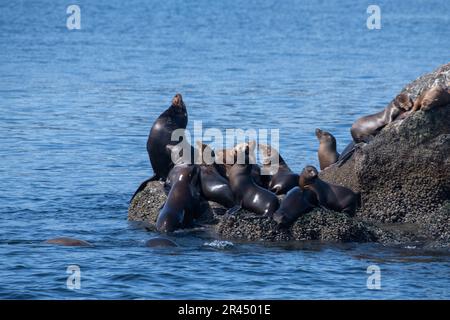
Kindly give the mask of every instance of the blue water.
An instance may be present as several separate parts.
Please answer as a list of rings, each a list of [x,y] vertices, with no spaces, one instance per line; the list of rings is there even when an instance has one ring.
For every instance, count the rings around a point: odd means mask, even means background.
[[[105,298],[110,299],[161,298],[274,298],[278,299],[341,298],[395,299],[402,298],[450,298],[450,253],[446,251],[426,251],[413,246],[385,247],[373,244],[340,245],[307,243],[277,245],[236,243],[225,248],[204,245],[214,241],[201,234],[183,233],[173,238],[181,247],[172,249],[150,249],[143,245],[153,234],[126,221],[128,200],[141,181],[151,175],[145,145],[151,123],[168,105],[173,94],[181,91],[188,108],[191,129],[194,120],[203,120],[203,127],[230,128],[280,128],[282,155],[297,172],[307,164],[317,165],[314,129],[319,127],[330,131],[337,137],[340,150],[349,142],[349,127],[357,117],[378,111],[411,80],[449,61],[450,43],[450,1],[376,1],[381,8],[382,30],[367,30],[366,23],[368,1],[174,1],[75,1],[81,8],[81,30],[66,29],[66,9],[70,1],[0,1],[0,298],[38,299]],[[71,236],[93,242],[93,248],[73,248],[44,245],[41,241],[58,236]],[[81,268],[81,290],[69,290],[66,286],[66,267],[74,264]],[[367,290],[367,266],[377,264],[381,270],[381,290]]]

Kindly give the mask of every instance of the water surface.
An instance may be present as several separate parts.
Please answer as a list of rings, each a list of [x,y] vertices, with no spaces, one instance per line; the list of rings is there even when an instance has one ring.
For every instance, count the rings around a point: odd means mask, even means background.
[[[167,250],[145,248],[144,243],[152,234],[127,222],[127,202],[140,182],[151,175],[145,146],[148,132],[153,121],[167,106],[175,92],[182,92],[188,108],[191,128],[194,120],[203,120],[203,127],[230,128],[280,128],[281,153],[296,172],[307,164],[317,165],[317,141],[313,132],[316,127],[332,131],[341,150],[350,140],[349,127],[356,118],[382,109],[407,83],[449,61],[450,5],[449,1],[377,1],[382,11],[382,29],[370,31],[366,26],[368,2],[338,1],[173,1],[77,1],[81,8],[81,30],[68,31],[66,27],[66,1],[0,1],[0,298],[38,299],[103,298],[111,299],[166,298],[274,298],[278,299],[377,298],[450,298],[449,252],[427,252],[415,246],[391,248],[370,244],[337,245],[310,243],[276,245],[235,243],[227,248],[204,246],[213,240],[194,233],[178,234],[175,239],[181,247]],[[45,245],[42,240],[62,235],[81,238],[96,244],[91,248],[70,248]],[[66,267],[72,264],[79,265],[82,273],[82,289],[73,291],[66,288]],[[379,265],[382,273],[382,290],[368,290],[366,268],[373,264]]]

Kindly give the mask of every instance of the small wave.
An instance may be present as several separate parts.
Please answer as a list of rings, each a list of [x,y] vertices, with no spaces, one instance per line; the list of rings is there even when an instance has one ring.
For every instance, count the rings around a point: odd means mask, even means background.
[[[210,247],[218,249],[226,249],[233,248],[234,246],[234,244],[232,242],[228,241],[215,240],[211,242],[206,242],[202,245],[205,246]]]

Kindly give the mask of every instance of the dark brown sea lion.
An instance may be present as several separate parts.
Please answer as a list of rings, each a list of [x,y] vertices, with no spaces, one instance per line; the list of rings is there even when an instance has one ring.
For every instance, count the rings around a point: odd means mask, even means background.
[[[172,232],[178,229],[192,226],[194,221],[202,212],[201,205],[199,182],[199,174],[200,170],[198,165],[186,164],[178,164],[171,170],[170,174],[172,178],[170,189],[167,199],[160,211],[157,220],[156,227],[159,232]]]
[[[317,199],[319,205],[332,210],[340,212],[344,212],[354,216],[359,202],[359,194],[354,193],[353,191],[345,187],[331,184],[324,181],[319,178],[317,169],[312,166],[306,166],[300,174],[299,185],[304,190],[308,190],[314,193]]]
[[[252,169],[249,158],[249,147],[247,146],[244,152],[244,163],[235,159],[235,163],[231,168],[229,174],[230,187],[239,206],[252,212],[258,215],[272,216],[279,206],[279,202],[277,196],[273,193],[257,185],[251,175]],[[239,157],[238,153],[235,157]]]
[[[256,156],[255,152],[256,148],[256,141],[252,140],[250,141],[237,144],[232,148],[219,150],[215,152],[215,157],[218,170],[221,174],[225,173],[224,177],[228,178],[231,168],[235,162],[236,156],[238,154],[242,154],[248,146],[249,152],[249,163],[251,167],[251,174],[256,184],[263,187],[267,187],[267,185],[263,182],[261,174],[261,169],[256,162]]]
[[[227,208],[232,208],[235,204],[234,196],[227,179],[220,175],[216,168],[212,165],[200,165],[200,177],[202,196],[207,200],[215,202]]]
[[[145,246],[154,248],[157,247],[178,247],[178,245],[173,241],[169,239],[160,237],[155,237],[146,241]]]
[[[298,186],[299,175],[293,172],[281,156],[277,150],[268,145],[260,143],[258,147],[262,155],[262,168],[265,174],[269,175],[269,181],[267,187],[268,189],[278,195],[285,194],[291,189]]]
[[[289,227],[301,216],[311,211],[316,206],[317,202],[315,195],[312,191],[308,190],[303,190],[297,186],[289,191],[281,202],[279,209],[274,213],[273,218],[278,224],[281,227],[285,228]]]
[[[83,240],[76,239],[74,238],[64,237],[60,237],[58,238],[50,239],[45,241],[45,243],[50,244],[65,246],[92,246],[91,244]]]
[[[411,98],[405,93],[401,93],[392,101],[389,104],[384,110],[372,115],[365,116],[358,119],[351,127],[351,134],[355,143],[368,142],[383,128],[388,124],[394,121],[401,114],[410,110],[413,106]]]
[[[337,151],[336,140],[334,136],[330,133],[317,128],[315,132],[320,144],[319,146],[318,155],[320,165],[320,169],[323,170],[328,167],[337,162],[340,156]]]
[[[450,105],[450,88],[445,88],[439,85],[432,87],[424,92],[418,97],[414,103],[413,112],[420,110],[427,111],[431,109],[443,106]]]
[[[222,176],[219,172],[218,165],[214,163],[214,151],[207,145],[197,141],[197,147],[195,150],[195,157],[200,160],[198,164],[199,170],[199,180],[201,193],[204,200],[213,201],[222,205],[228,208],[235,206],[233,194],[229,185],[228,179]],[[177,165],[182,164],[189,164],[189,161],[182,157],[182,148],[178,145],[173,146],[169,145],[167,147],[170,153],[173,153],[172,159],[175,163],[175,167],[170,171],[165,183],[166,189],[170,189],[172,182],[179,179],[179,171]]]
[[[150,131],[147,142],[147,150],[151,165],[153,169],[154,175],[150,178],[141,183],[141,184],[135,192],[130,201],[132,201],[136,194],[143,190],[149,181],[160,180],[165,180],[168,174],[173,167],[173,162],[171,161],[171,157],[166,148],[167,145],[176,145],[184,139],[180,137],[179,141],[172,141],[172,133],[178,129],[185,129],[187,125],[188,119],[187,110],[182,98],[181,94],[177,93],[172,100],[171,106],[160,115],[153,124]]]

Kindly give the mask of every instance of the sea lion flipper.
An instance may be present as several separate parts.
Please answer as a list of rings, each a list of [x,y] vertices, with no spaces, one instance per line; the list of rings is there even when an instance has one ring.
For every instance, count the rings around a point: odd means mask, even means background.
[[[130,204],[131,203],[137,194],[141,192],[141,191],[145,189],[145,188],[149,182],[158,180],[160,178],[156,175],[153,175],[153,176],[146,180],[142,182],[135,192],[134,193],[130,200]]]
[[[227,210],[226,213],[228,215],[233,215],[237,213],[238,211],[242,209],[242,206],[240,205],[235,205],[235,206]]]
[[[351,150],[347,150],[349,151],[345,154],[341,156],[341,157],[336,163],[337,166],[340,167],[349,159],[350,159],[354,152],[355,152],[356,148],[352,148]]]

